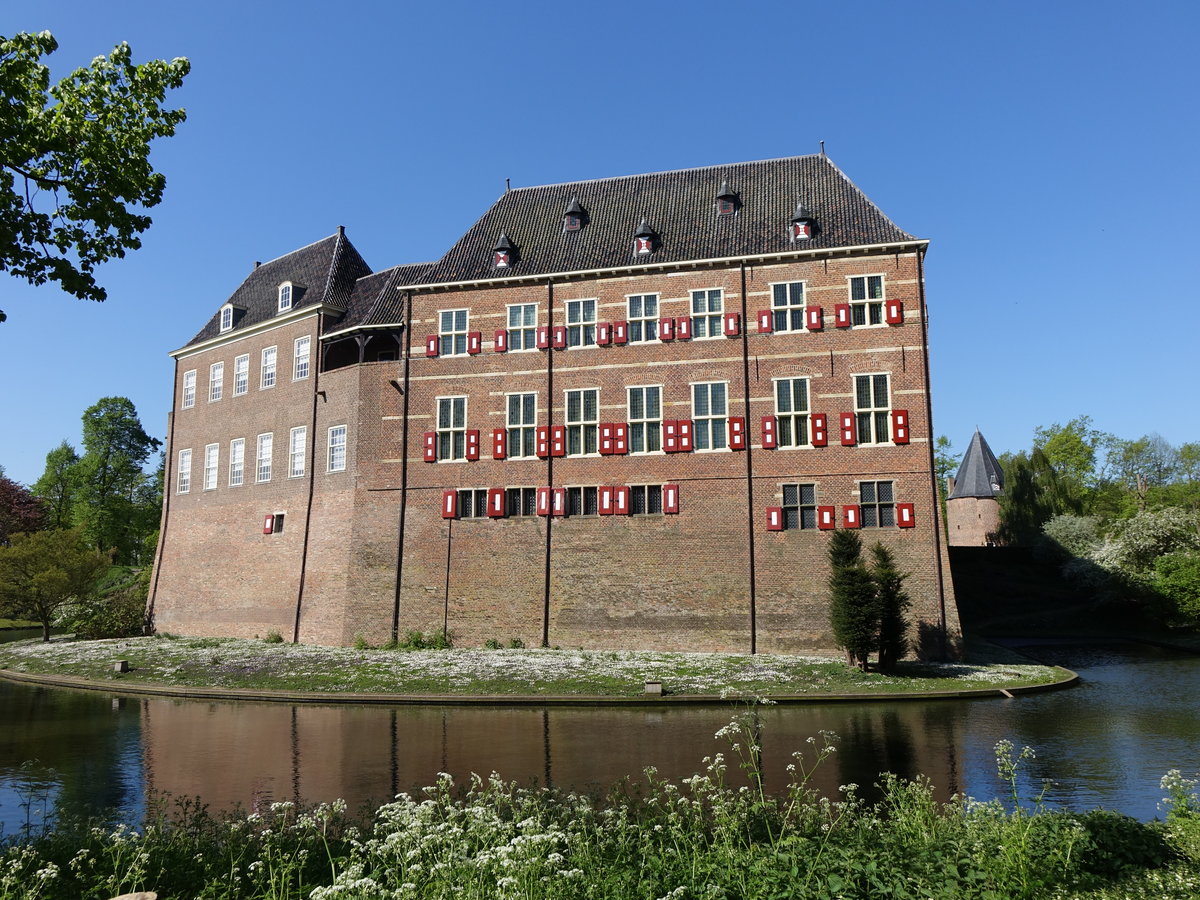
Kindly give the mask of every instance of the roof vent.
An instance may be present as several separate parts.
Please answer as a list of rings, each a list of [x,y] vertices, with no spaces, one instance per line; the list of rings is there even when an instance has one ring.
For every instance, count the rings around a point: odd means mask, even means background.
[[[642,217],[638,230],[635,232],[634,243],[634,251],[636,255],[648,255],[654,252],[656,248],[656,235],[649,225],[646,217]]]
[[[495,268],[508,268],[515,260],[515,248],[504,232],[502,231],[493,250],[494,257],[493,264]]]

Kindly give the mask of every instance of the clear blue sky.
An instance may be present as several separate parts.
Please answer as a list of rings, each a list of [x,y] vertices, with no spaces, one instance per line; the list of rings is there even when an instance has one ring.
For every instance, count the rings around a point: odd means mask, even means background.
[[[373,269],[438,258],[502,192],[505,178],[520,186],[811,153],[825,140],[830,157],[901,227],[932,242],[927,262],[935,425],[962,452],[977,424],[997,453],[1029,446],[1034,428],[1088,413],[1098,427],[1130,439],[1156,430],[1173,443],[1200,439],[1197,398],[1198,122],[1200,3],[1065,2],[613,3],[272,3],[44,2],[6,9],[0,32],[52,30],[62,45],[51,61],[56,77],[127,40],[137,59],[188,56],[194,69],[175,99],[190,115],[174,139],[156,144],[154,162],[169,182],[142,249],[99,271],[110,300],[94,305],[0,275],[0,306],[10,318],[0,329],[0,464],[19,482],[38,478],[47,452],[65,438],[78,445],[81,412],[102,396],[128,395],[151,433],[163,438],[171,400],[172,350],[188,342],[254,265],[328,235],[341,224]]]

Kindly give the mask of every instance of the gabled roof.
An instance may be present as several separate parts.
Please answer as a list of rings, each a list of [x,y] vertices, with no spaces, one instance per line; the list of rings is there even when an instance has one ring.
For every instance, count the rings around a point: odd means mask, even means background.
[[[418,263],[392,267],[356,280],[350,296],[346,315],[330,329],[330,333],[338,333],[371,326],[399,324],[403,322],[405,293],[398,288],[421,282],[432,263]]]
[[[917,240],[890,221],[826,156],[814,155],[517,189],[506,192],[428,273],[427,284],[645,265],[815,249],[907,242]],[[812,240],[791,243],[787,227],[798,203],[803,204],[817,222]],[[493,247],[503,232],[517,248],[515,263],[499,272],[493,268]],[[579,232],[563,232],[563,211],[574,197],[587,210],[588,222]],[[644,217],[658,236],[653,254],[634,256],[633,237]],[[715,206],[724,181],[739,199],[737,215],[717,216]]]
[[[292,310],[323,303],[342,309],[348,307],[355,282],[372,271],[340,229],[335,234],[256,267],[226,302],[244,311],[235,321],[234,328],[225,334],[232,334],[274,318],[277,314],[279,284],[292,282]],[[218,311],[185,347],[220,336]]]
[[[980,432],[976,430],[957,473],[953,490],[946,499],[969,498],[991,498],[1000,493],[1004,485],[1004,474],[995,456]]]

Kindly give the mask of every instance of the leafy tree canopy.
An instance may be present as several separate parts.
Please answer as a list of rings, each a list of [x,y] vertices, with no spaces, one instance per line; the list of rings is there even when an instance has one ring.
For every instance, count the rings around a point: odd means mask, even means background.
[[[142,211],[160,203],[166,179],[149,162],[150,140],[171,136],[186,117],[185,110],[162,107],[168,90],[180,87],[191,66],[187,59],[132,64],[130,47],[123,43],[51,86],[49,68],[39,60],[57,49],[57,42],[49,32],[0,37],[0,269],[36,285],[55,280],[65,291],[81,299],[104,300],[107,292],[94,281],[95,266],[141,245],[139,236],[152,222]]]
[[[77,466],[79,458],[74,448],[64,439],[60,445],[47,454],[45,470],[33,487],[33,493],[44,502],[48,510],[50,527],[59,528],[69,528],[72,521],[72,513],[78,482]]]
[[[29,532],[39,530],[46,525],[46,511],[41,501],[27,488],[3,475],[0,469],[0,545],[7,544],[11,535],[18,532]]]
[[[10,546],[0,547],[0,610],[10,614],[29,615],[43,625],[43,640],[48,641],[50,628],[57,613],[69,604],[83,601],[94,592],[99,578],[110,566],[110,554],[96,552],[77,530],[48,530],[28,534],[20,533],[12,535]]]

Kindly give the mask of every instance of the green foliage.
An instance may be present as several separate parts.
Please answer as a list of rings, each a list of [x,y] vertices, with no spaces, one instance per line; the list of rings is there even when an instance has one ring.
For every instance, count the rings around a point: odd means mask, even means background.
[[[1056,423],[1052,426],[1035,428],[1033,448],[1042,452],[1048,462],[1063,480],[1070,484],[1070,490],[1077,491],[1094,484],[1097,478],[1096,468],[1098,453],[1108,436],[1093,427],[1091,416],[1081,415],[1063,425]]]
[[[27,615],[42,624],[43,640],[48,642],[51,623],[60,610],[69,605],[84,602],[94,594],[99,579],[110,566],[110,556],[93,549],[77,530],[50,530],[32,533],[12,535],[10,546],[0,547],[0,612]]]
[[[1049,458],[1040,448],[1035,447],[1029,455],[1019,454],[1011,456],[1001,462],[1005,475],[1005,489],[999,496],[1002,539],[1008,543],[1031,547],[1040,537],[1044,524],[1057,514],[1081,512],[1082,505],[1075,486],[1060,478]]]
[[[150,571],[148,567],[139,570],[126,567],[114,567],[99,585],[94,595],[85,598],[71,609],[64,623],[82,639],[98,639],[136,636],[146,633],[146,605],[149,588]]]
[[[1200,553],[1183,551],[1163,555],[1155,561],[1152,582],[1154,589],[1170,603],[1169,615],[1178,622],[1194,627],[1200,627]]]
[[[877,590],[877,600],[879,619],[878,632],[878,667],[880,672],[891,673],[908,649],[907,633],[908,625],[906,614],[913,604],[902,584],[909,574],[898,571],[893,554],[884,544],[878,542],[871,547],[872,559],[871,574]]]
[[[268,644],[282,644],[284,641],[283,635],[277,630],[273,629],[269,631],[263,641]]]
[[[876,584],[861,558],[862,547],[860,535],[855,530],[841,529],[833,532],[828,549],[831,571],[829,579],[830,597],[830,625],[836,645],[845,650],[850,664],[866,670],[871,651],[877,649],[880,617]]]
[[[33,486],[33,493],[43,500],[48,510],[49,526],[55,528],[68,528],[72,526],[76,494],[79,485],[78,456],[75,449],[64,439],[59,446],[49,452],[46,457],[46,464],[43,474]]]
[[[191,66],[186,59],[132,64],[130,47],[123,43],[51,86],[48,67],[39,60],[57,50],[57,41],[46,31],[37,34],[19,33],[0,42],[0,268],[35,285],[56,281],[64,291],[82,299],[104,300],[107,292],[94,281],[94,267],[141,245],[139,234],[151,226],[150,218],[139,211],[159,204],[166,181],[149,163],[150,141],[171,136],[186,117],[186,112],[162,107],[167,92],[181,85]]]
[[[1130,518],[1113,523],[1109,541],[1092,555],[1103,567],[1130,575],[1149,574],[1160,557],[1176,552],[1200,550],[1200,515],[1180,509],[1169,508],[1155,511],[1143,511]]]
[[[1060,514],[1050,519],[1043,527],[1044,540],[1036,546],[1035,550],[1039,556],[1060,563],[1074,557],[1085,557],[1100,546],[1103,540],[1101,520],[1097,517]]]

